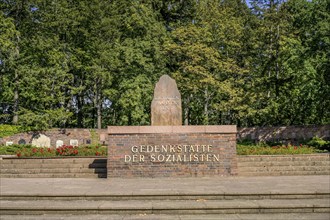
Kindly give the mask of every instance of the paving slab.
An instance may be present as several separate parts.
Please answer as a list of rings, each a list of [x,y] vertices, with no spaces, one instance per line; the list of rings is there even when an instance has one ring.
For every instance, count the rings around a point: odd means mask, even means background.
[[[210,195],[206,198],[225,198],[225,201],[215,201],[202,199],[193,201],[177,202],[181,208],[192,208],[204,207],[210,210],[214,209],[235,207],[256,208],[268,207],[268,209],[275,208],[280,212],[287,212],[286,207],[308,207],[300,213],[274,213],[244,214],[245,212],[238,214],[211,214],[204,215],[200,213],[189,212],[184,215],[180,213],[153,214],[149,213],[132,215],[114,213],[107,215],[96,213],[87,213],[83,216],[67,213],[59,214],[55,212],[51,214],[39,215],[31,213],[26,215],[1,215],[0,220],[23,219],[70,219],[118,219],[129,220],[140,219],[144,220],[159,219],[198,220],[229,219],[282,220],[286,219],[301,220],[330,220],[330,198],[328,198],[330,191],[330,176],[289,176],[267,177],[237,177],[181,178],[139,179],[91,179],[47,178],[0,178],[0,196],[32,196],[36,195],[45,196],[69,196],[96,196],[128,196],[135,195],[148,196],[160,195],[160,200],[151,202],[147,201],[118,201],[96,200],[62,201],[57,201],[56,199],[31,201],[27,200],[16,201],[4,200],[0,201],[1,207],[28,207],[33,208],[37,206],[47,208],[51,207],[58,208],[65,207],[67,203],[78,210],[87,209],[93,206],[97,209],[117,208],[139,208],[158,209],[168,207],[170,211],[175,202],[171,201],[161,201],[162,196],[176,196],[180,197],[185,195],[194,197],[194,195]],[[303,202],[299,200],[299,194],[313,194],[317,192],[325,195],[321,199],[313,198]],[[245,195],[250,198],[245,201],[231,201],[232,195]],[[281,194],[296,195],[298,199],[290,201],[280,199]],[[321,211],[324,203],[327,208],[326,213],[310,213],[316,208],[321,207]],[[277,200],[273,200],[272,197],[276,198],[278,196]],[[255,196],[256,200],[250,197]],[[268,210],[272,212],[277,210]]]
[[[9,195],[170,195],[197,195],[216,194],[220,195],[241,194],[269,194],[273,195],[280,194],[313,193],[330,193],[330,177],[325,175],[319,176],[294,176],[264,177],[227,177],[181,178],[163,178],[153,179],[149,178],[129,179],[86,179],[64,178],[0,178],[0,195],[4,196]]]
[[[18,208],[26,210],[42,209],[51,210],[130,210],[201,210],[205,209],[210,210],[239,209],[269,209],[276,208],[274,209],[314,208],[325,208],[330,209],[329,199],[288,200],[290,199],[278,200],[270,200],[264,199],[266,200],[175,200],[141,201],[137,200],[119,201],[100,200],[96,201],[90,200],[84,200],[68,201],[64,200],[60,201],[56,200],[22,200],[16,201],[4,200],[0,200],[1,209],[9,209],[14,210]]]
[[[330,213],[306,213],[302,214],[292,213],[277,213],[275,214],[233,214],[211,215],[156,215],[152,214],[126,215],[55,215],[27,215],[23,216],[19,215],[1,215],[1,220],[18,220],[16,219],[25,220],[82,220],[146,220],[330,220]]]

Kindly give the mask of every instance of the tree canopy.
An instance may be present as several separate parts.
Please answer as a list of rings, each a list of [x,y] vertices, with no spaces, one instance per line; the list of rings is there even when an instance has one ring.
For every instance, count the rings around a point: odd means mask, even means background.
[[[161,75],[168,74],[176,80],[182,96],[183,124],[234,124],[244,126],[330,124],[330,2],[326,0],[251,0],[249,4],[241,0],[113,0],[82,0],[78,1],[56,0],[0,0],[0,123],[25,125],[39,130],[55,127],[70,127],[103,128],[109,125],[150,125],[150,107],[154,86]]]

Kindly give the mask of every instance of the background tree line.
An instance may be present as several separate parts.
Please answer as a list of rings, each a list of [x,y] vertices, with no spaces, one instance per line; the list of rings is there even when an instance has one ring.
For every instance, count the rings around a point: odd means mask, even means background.
[[[28,125],[35,129],[45,129],[49,127],[75,127],[100,128],[109,125],[150,125],[150,105],[155,84],[162,74],[169,74],[176,80],[182,95],[184,124],[235,124],[243,126],[330,124],[330,0],[251,0],[249,6],[241,0],[106,0],[0,0],[0,123]]]

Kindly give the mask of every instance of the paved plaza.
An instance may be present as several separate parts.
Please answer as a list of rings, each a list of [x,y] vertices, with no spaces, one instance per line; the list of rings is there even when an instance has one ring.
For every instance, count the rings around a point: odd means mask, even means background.
[[[214,177],[192,178],[160,178],[150,179],[146,178],[130,179],[122,179],[118,178],[110,179],[90,179],[68,178],[2,178],[1,181],[0,191],[2,196],[7,195],[32,195],[39,194],[50,195],[54,194],[59,195],[73,195],[77,194],[92,195],[128,195],[149,194],[154,195],[183,194],[187,194],[191,193],[196,194],[230,194],[234,193],[249,194],[267,194],[290,193],[294,194],[298,192],[308,193],[321,192],[329,192],[330,188],[330,177],[326,175],[320,176],[299,176],[259,177]]]
[[[297,194],[329,193],[330,189],[330,177],[325,175],[323,176],[292,176],[270,177],[245,177],[187,178],[127,179],[79,179],[57,178],[2,178],[0,188],[2,197],[11,196],[34,196],[32,195],[73,197],[76,196],[116,196],[121,197],[140,196],[160,196],[160,204],[166,205],[166,202],[162,202],[161,197],[189,195],[220,196],[242,195],[247,197],[256,195],[263,196],[261,195],[275,197],[280,194],[294,195]],[[242,219],[263,219],[268,220],[273,219],[326,220],[330,219],[330,213],[274,213],[246,214],[215,214],[183,215],[177,214],[171,215],[157,214],[134,214],[136,215],[125,214],[115,215],[117,214],[105,215],[99,214],[77,215],[66,214],[38,215],[26,215],[22,216],[8,215],[1,215],[0,220],[9,219],[67,219],[71,220],[84,219],[121,219],[125,220],[132,219],[175,219],[179,220],[190,219],[206,219],[210,220],[221,219],[231,219],[235,220]],[[98,204],[100,206],[106,206],[105,202],[89,200],[84,203],[86,206]],[[44,206],[55,206],[62,202],[46,200]],[[267,201],[271,203],[276,203],[276,200],[254,200],[251,197],[251,203]],[[123,200],[117,202],[116,205],[129,205],[127,201]],[[226,203],[235,203],[235,200],[225,200]],[[34,200],[25,201],[33,206]],[[16,205],[26,205],[19,200]],[[329,200],[322,200],[330,203],[330,197]],[[299,199],[295,199],[294,202],[299,202]],[[72,201],[73,206],[76,201]],[[2,200],[2,204],[6,205]],[[133,202],[132,205],[137,204]]]

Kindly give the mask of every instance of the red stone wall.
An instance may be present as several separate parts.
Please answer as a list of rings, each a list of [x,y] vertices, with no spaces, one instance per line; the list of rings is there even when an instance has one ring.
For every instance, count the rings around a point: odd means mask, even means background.
[[[243,139],[252,140],[257,142],[261,141],[284,142],[297,142],[303,140],[308,140],[316,136],[317,136],[325,140],[330,140],[330,125],[308,125],[304,126],[286,126],[264,127],[256,127],[242,128],[238,128],[237,139],[240,140],[245,140]]]
[[[246,139],[251,140],[258,142],[261,141],[286,142],[294,142],[304,140],[308,140],[316,136],[317,136],[326,140],[330,140],[330,125],[324,125],[320,126],[315,125],[311,125],[307,126],[288,126],[266,127],[237,128],[237,140],[242,140]],[[56,140],[60,140],[64,141],[64,144],[69,144],[71,139],[77,139],[80,145],[87,144],[87,140],[91,140],[93,144],[103,144],[103,143],[107,145],[108,141],[108,135],[107,129],[81,129],[77,128],[67,129],[57,129],[55,128],[42,133],[51,138],[51,146],[55,146]],[[24,139],[27,144],[32,142],[32,138],[34,133],[29,132],[27,133],[22,133],[18,134],[8,137],[0,138],[0,145],[10,141],[17,145],[20,139]],[[127,126],[126,129],[132,129]],[[134,126],[132,127],[134,130]]]
[[[104,144],[102,143],[107,144],[107,137],[108,137],[106,129],[52,129],[44,132],[42,133],[51,139],[51,146],[54,147],[56,146],[56,141],[58,140],[62,140],[66,146],[70,144],[70,140],[78,140],[79,145],[82,145],[87,144],[88,140],[90,140],[92,144]],[[31,144],[33,136],[36,134],[32,132],[28,132],[26,133],[20,133],[9,137],[5,137],[1,139],[0,140],[0,144],[5,144],[5,143],[10,141],[14,143],[14,144],[18,144],[20,139],[24,139],[26,142],[26,144]]]
[[[149,126],[137,127],[139,126],[125,127],[109,127],[109,140],[107,169],[109,178],[114,177],[128,178],[133,177],[191,177],[214,176],[225,176],[237,174],[236,139],[236,126]]]

